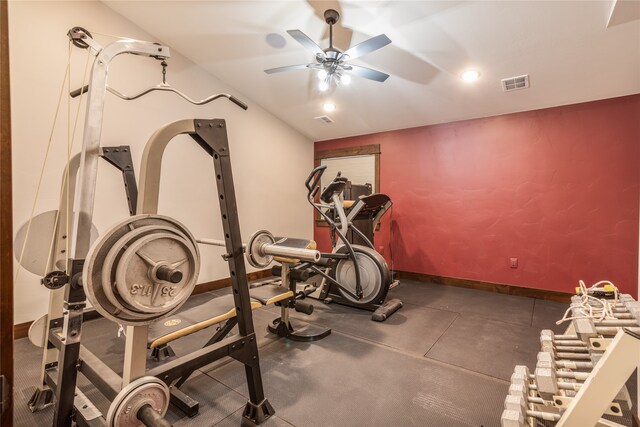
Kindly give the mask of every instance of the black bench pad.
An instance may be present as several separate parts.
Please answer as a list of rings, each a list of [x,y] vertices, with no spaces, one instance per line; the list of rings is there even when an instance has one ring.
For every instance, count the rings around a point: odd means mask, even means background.
[[[252,299],[259,301],[262,305],[268,305],[289,298],[293,297],[293,292],[279,285],[265,285],[256,288],[250,289],[250,294]]]
[[[176,313],[169,317],[150,325],[148,335],[148,348],[153,348],[159,345],[167,343],[181,337],[233,318],[236,314],[234,306],[234,300],[232,295],[226,295],[221,297],[217,296],[204,303],[181,312]],[[251,300],[252,310],[263,306],[259,301]]]
[[[175,314],[158,322],[153,323],[149,326],[147,347],[151,349],[222,322],[226,321],[235,317],[236,313],[233,295],[211,297],[207,302]],[[278,285],[266,285],[250,290],[252,310],[292,297],[294,293]]]
[[[276,237],[274,245],[279,246],[292,247],[298,249],[316,249],[317,246],[314,240],[296,238],[286,237]]]

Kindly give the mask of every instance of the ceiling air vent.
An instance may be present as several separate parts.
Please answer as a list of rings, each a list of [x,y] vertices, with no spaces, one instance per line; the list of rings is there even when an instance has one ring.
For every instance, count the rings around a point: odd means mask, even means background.
[[[523,75],[521,76],[514,77],[503,79],[501,80],[502,84],[503,91],[507,92],[522,89],[529,88],[529,75]]]
[[[334,122],[334,120],[330,117],[326,115],[321,116],[315,117],[315,121],[316,120],[320,121],[326,124],[329,124]]]

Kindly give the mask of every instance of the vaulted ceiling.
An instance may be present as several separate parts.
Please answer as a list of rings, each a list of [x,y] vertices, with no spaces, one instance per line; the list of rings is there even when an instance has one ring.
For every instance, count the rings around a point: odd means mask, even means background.
[[[442,1],[263,1],[104,1],[107,5],[235,89],[238,94],[257,103],[308,137],[318,140],[483,117],[640,93],[640,1]],[[328,47],[328,27],[323,18],[324,11],[330,7],[340,12],[341,18],[334,28],[334,44],[342,50],[384,32],[392,41],[390,45],[352,62],[390,74],[384,84],[354,76],[350,85],[319,92],[315,71],[304,69],[269,75],[262,70],[281,66],[314,62],[314,56],[287,34],[285,30],[300,29],[323,48]],[[530,88],[511,92],[502,91],[501,79],[525,74],[530,75]],[[465,83],[459,75],[468,67],[480,71],[480,77],[475,83]],[[323,112],[323,104],[328,101],[337,105],[332,113]],[[325,124],[314,118],[329,114],[334,123]]]

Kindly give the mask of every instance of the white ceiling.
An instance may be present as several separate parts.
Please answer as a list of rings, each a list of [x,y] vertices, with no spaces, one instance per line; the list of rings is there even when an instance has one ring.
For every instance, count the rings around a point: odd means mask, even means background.
[[[640,93],[640,21],[636,16],[640,1],[626,2],[611,13],[616,1],[509,1],[487,2],[465,1],[261,1],[104,1],[107,5],[237,90],[238,95],[254,101],[314,141],[503,114]],[[342,50],[383,32],[392,40],[392,44],[352,62],[391,74],[384,84],[354,77],[351,84],[327,94],[318,93],[313,70],[302,70],[266,75],[263,69],[313,62],[313,56],[285,32],[290,29],[300,29],[325,49],[328,45],[328,27],[321,16],[328,7],[340,11],[341,19],[334,27],[334,44]],[[506,93],[501,90],[500,79],[529,73],[531,84],[529,89]],[[321,108],[326,99],[337,104],[337,110],[329,114],[336,122],[326,125],[313,118],[325,114]],[[464,83],[458,75],[469,66],[480,70],[481,78],[473,84]]]

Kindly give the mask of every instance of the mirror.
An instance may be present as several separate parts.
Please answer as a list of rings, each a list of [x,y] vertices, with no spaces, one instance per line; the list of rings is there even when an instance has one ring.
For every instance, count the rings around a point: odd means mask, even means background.
[[[316,152],[315,159],[315,166],[326,165],[327,168],[322,177],[321,186],[322,189],[335,178],[338,171],[341,171],[343,177],[347,177],[353,186],[357,186],[370,185],[372,194],[379,191],[379,164],[380,148],[379,144],[336,149]],[[323,226],[327,226],[317,213],[316,220],[316,225]]]

